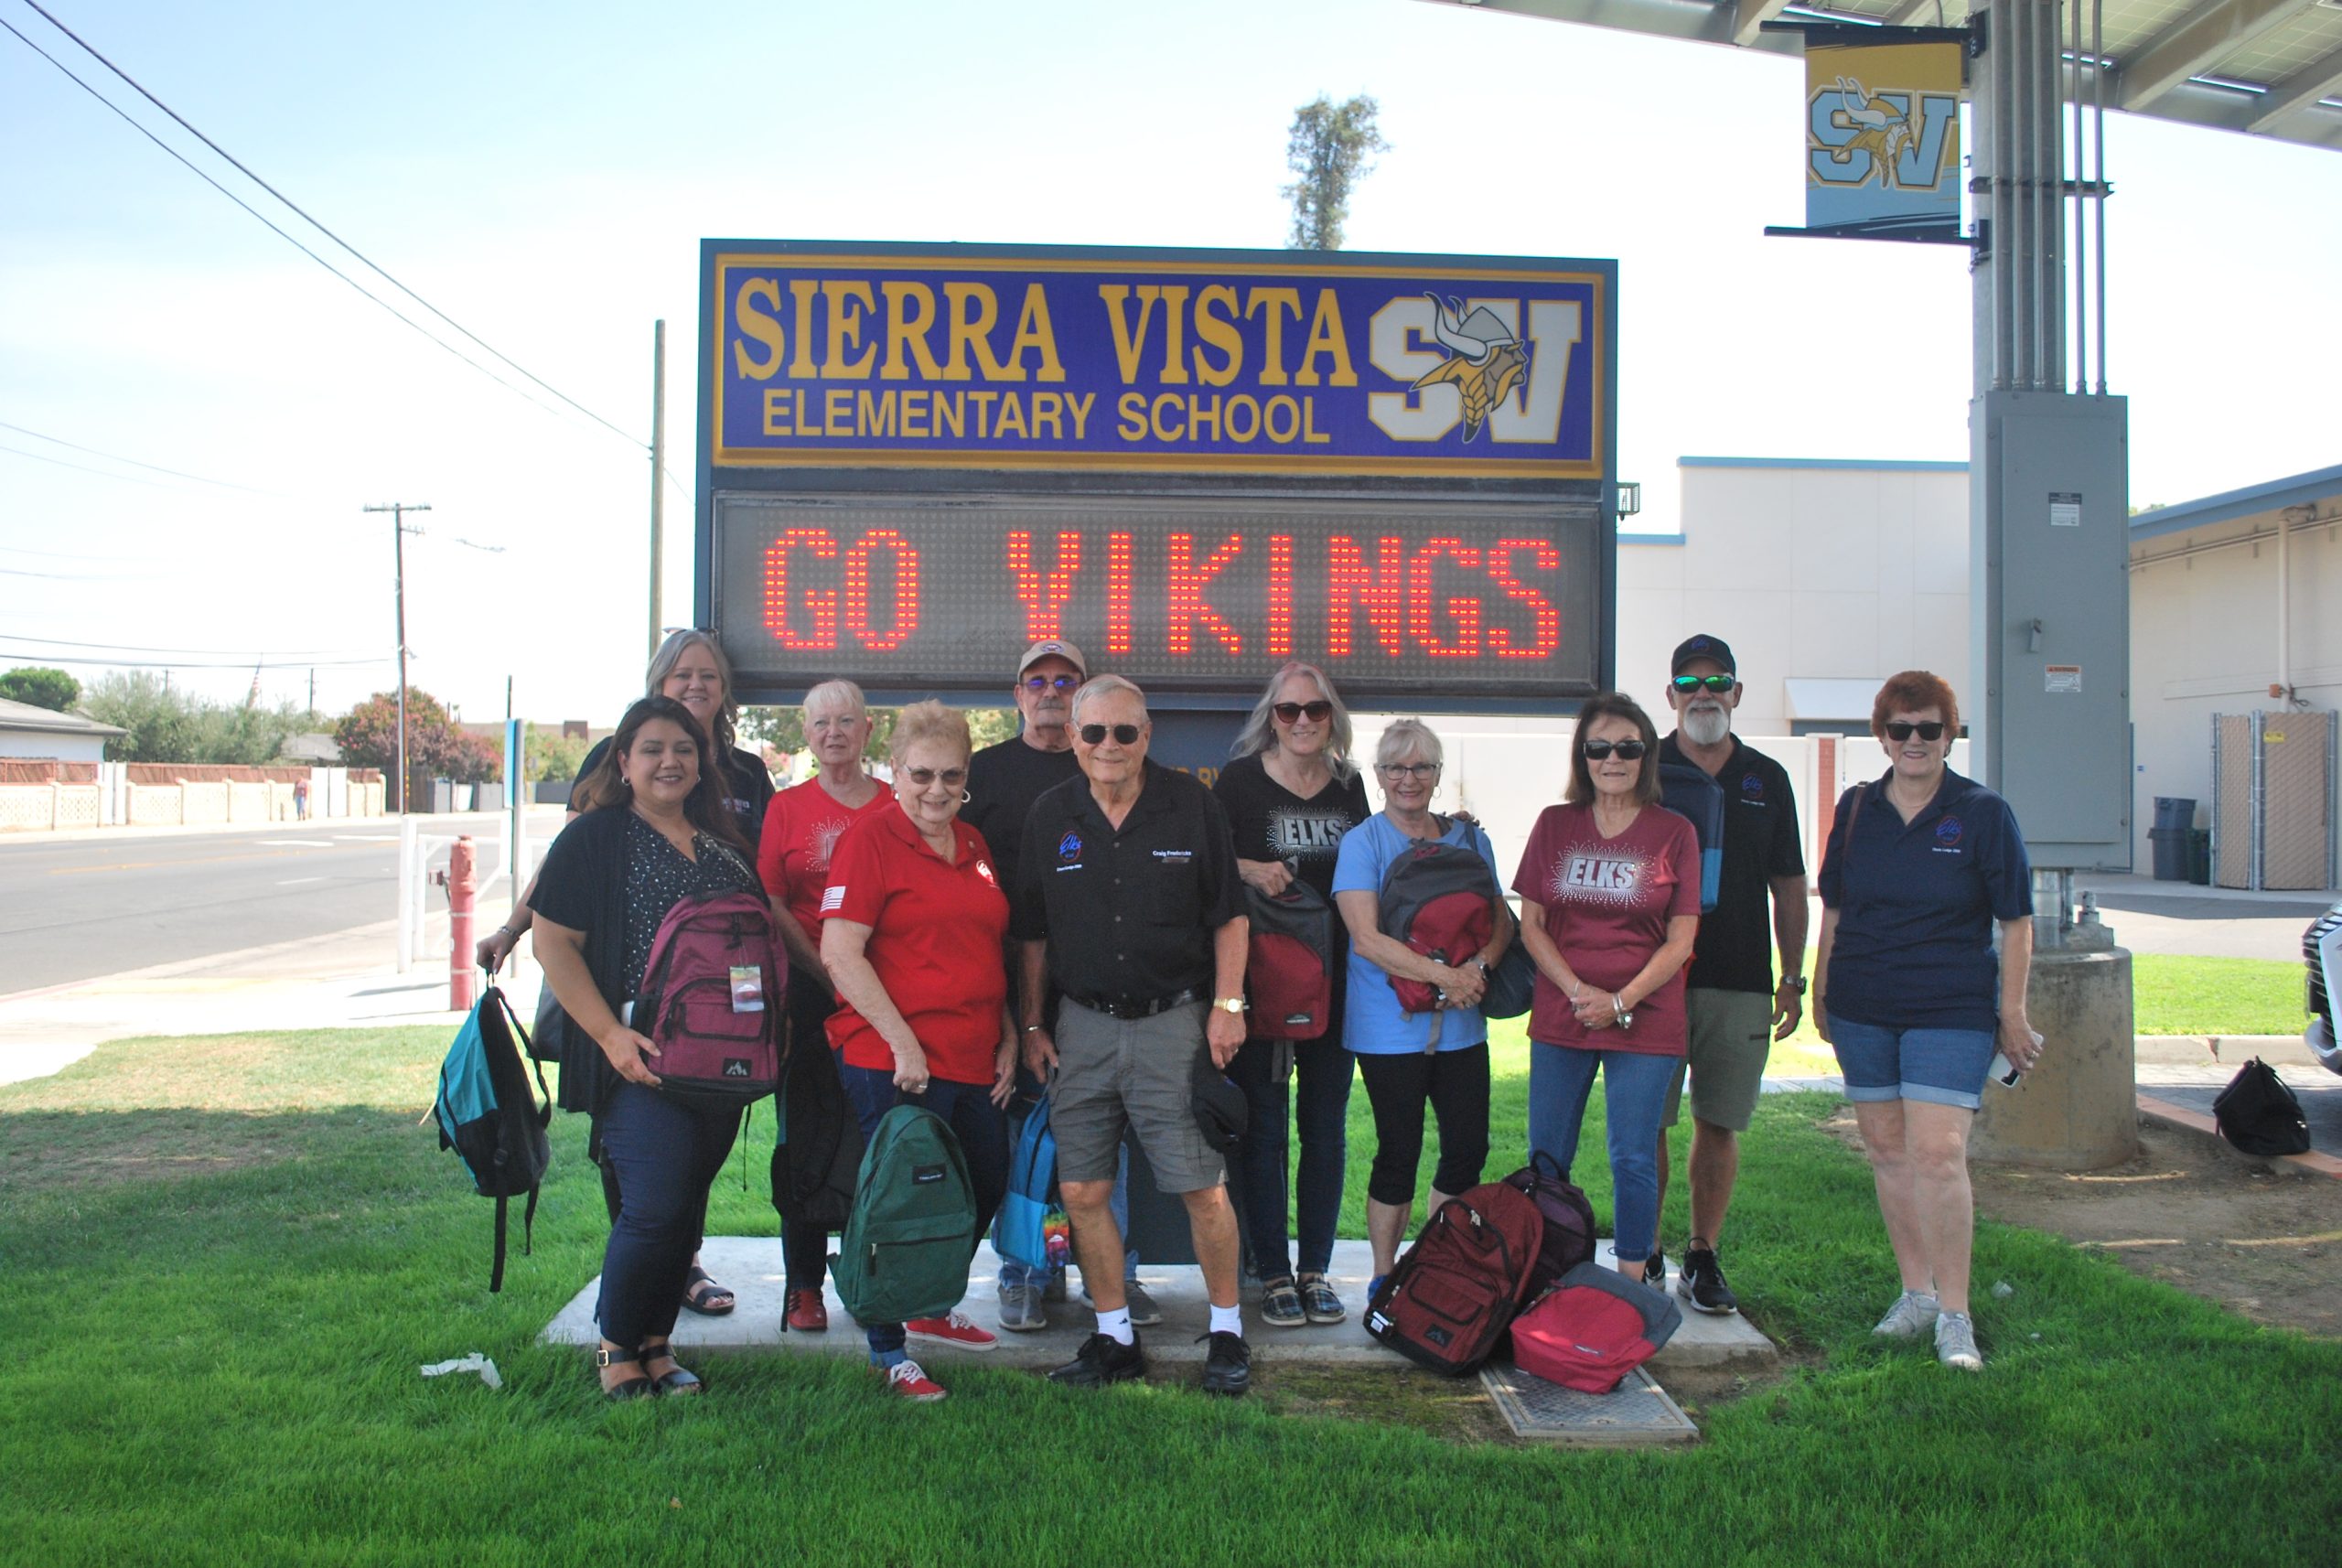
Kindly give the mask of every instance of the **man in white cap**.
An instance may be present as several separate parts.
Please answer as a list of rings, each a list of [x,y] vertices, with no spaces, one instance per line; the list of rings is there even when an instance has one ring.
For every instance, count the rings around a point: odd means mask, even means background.
[[[1004,888],[1015,888],[1025,818],[1040,793],[1081,773],[1069,730],[1072,695],[1087,678],[1086,660],[1078,646],[1060,639],[1043,639],[1024,651],[1012,692],[1022,719],[1021,734],[973,754],[961,819],[978,829],[991,852]],[[1040,1275],[1020,1264],[1004,1260],[999,1275],[999,1323],[1004,1328],[1025,1333],[1047,1327],[1045,1299],[1062,1299],[1063,1274]],[[1161,1322],[1160,1310],[1136,1280],[1138,1253],[1126,1251],[1125,1285],[1134,1325],[1144,1326]],[[1037,1100],[1041,1086],[1027,1075],[1020,1075],[1017,1099],[1011,1104],[1012,1140],[1024,1115]],[[1112,1213],[1127,1237],[1127,1172],[1115,1184]],[[1017,971],[1011,954],[1012,993]]]

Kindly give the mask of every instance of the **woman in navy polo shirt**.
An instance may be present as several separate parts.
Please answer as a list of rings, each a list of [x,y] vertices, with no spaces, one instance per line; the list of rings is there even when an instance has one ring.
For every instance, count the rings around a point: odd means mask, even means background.
[[[962,1146],[983,1232],[1006,1190],[1009,1156],[1004,1111],[1013,1090],[1019,1036],[1006,1004],[1006,979],[1000,957],[1009,921],[1008,904],[982,834],[960,821],[972,746],[964,716],[930,700],[902,709],[890,739],[897,807],[859,816],[835,845],[822,905],[821,956],[842,1003],[827,1025],[847,1097],[866,1136],[898,1100],[915,1100],[947,1122]],[[908,1338],[977,1351],[994,1348],[996,1337],[956,1311],[944,1317],[865,1326],[871,1359],[897,1392],[915,1402],[939,1401],[945,1393],[905,1351]]]
[[[1945,681],[1923,671],[1892,676],[1875,698],[1872,725],[1892,765],[1881,779],[1850,788],[1838,804],[1819,880],[1823,907],[1813,1011],[1821,1034],[1835,1049],[1872,1166],[1880,1206],[1901,1276],[1902,1294],[1873,1332],[1909,1339],[1932,1327],[1939,1361],[1966,1370],[1982,1369],[1967,1301],[1974,1213],[1966,1162],[1968,1135],[1996,1048],[2020,1071],[2032,1068],[2042,1049],[2025,1010],[2032,942],[2029,867],[2021,832],[2005,800],[1945,765],[1959,724],[1957,699]],[[1995,920],[2002,935],[1998,957],[1992,945]]]

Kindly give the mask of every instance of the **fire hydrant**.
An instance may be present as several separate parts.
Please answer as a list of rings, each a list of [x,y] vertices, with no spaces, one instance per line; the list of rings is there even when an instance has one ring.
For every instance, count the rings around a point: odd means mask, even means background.
[[[451,846],[448,867],[437,876],[449,896],[451,949],[450,957],[450,1011],[469,1011],[475,1001],[472,965],[476,857],[474,840],[468,836],[459,836]]]

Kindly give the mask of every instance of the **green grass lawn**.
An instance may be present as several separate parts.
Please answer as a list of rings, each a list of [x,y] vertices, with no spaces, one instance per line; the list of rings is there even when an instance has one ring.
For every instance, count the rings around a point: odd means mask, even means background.
[[[412,1030],[119,1042],[53,1078],[0,1090],[0,1307],[14,1334],[0,1366],[0,1557],[24,1563],[1638,1563],[2124,1564],[2328,1561],[2341,1520],[2342,1346],[2262,1329],[2038,1233],[1983,1224],[1977,1276],[2015,1284],[2012,1299],[1979,1298],[1987,1372],[1963,1378],[1866,1332],[1896,1287],[1864,1165],[1816,1125],[1834,1106],[1823,1096],[1772,1097],[1751,1135],[1728,1255],[1749,1311],[1791,1354],[1782,1380],[1697,1413],[1706,1439],[1687,1452],[1603,1453],[1454,1442],[1419,1428],[1305,1413],[1265,1348],[1261,1397],[1230,1406],[1170,1383],[1080,1396],[1016,1372],[954,1363],[944,1405],[900,1406],[853,1359],[753,1354],[709,1360],[705,1400],[605,1406],[580,1352],[536,1346],[542,1325],[598,1268],[603,1211],[576,1117],[557,1120],[555,1165],[531,1258],[515,1257],[501,1297],[484,1292],[489,1212],[423,1125],[442,1036]],[[772,1234],[757,1151],[744,1192],[736,1163],[719,1186],[712,1230]],[[1499,1049],[1498,1161],[1520,1152],[1525,1048],[1516,1031]],[[479,1349],[507,1378],[500,1393],[469,1378],[420,1379],[418,1364]],[[1453,1391],[1395,1361],[1349,1376],[1430,1401]],[[1369,1144],[1362,1092],[1353,1099],[1352,1235]],[[1607,1184],[1595,1156],[1579,1170],[1606,1213]],[[1681,1235],[1680,1182],[1668,1234]]]

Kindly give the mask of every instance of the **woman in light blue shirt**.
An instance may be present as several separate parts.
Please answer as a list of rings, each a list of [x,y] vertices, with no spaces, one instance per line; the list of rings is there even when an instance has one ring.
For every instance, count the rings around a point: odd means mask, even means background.
[[[1351,938],[1343,1045],[1356,1056],[1375,1118],[1377,1144],[1369,1182],[1367,1218],[1375,1271],[1370,1299],[1392,1269],[1411,1220],[1427,1104],[1437,1122],[1442,1155],[1427,1197],[1426,1213],[1479,1181],[1488,1150],[1489,1066],[1486,1026],[1478,1007],[1489,971],[1514,937],[1488,837],[1470,822],[1437,816],[1429,810],[1442,765],[1442,743],[1420,720],[1408,718],[1387,727],[1376,746],[1375,773],[1385,796],[1385,809],[1343,836],[1333,883],[1336,904]],[[1380,892],[1390,866],[1417,842],[1439,842],[1473,849],[1488,865],[1493,933],[1479,952],[1456,965],[1436,961],[1380,930]],[[1404,1011],[1392,980],[1414,981],[1436,988],[1439,1009],[1429,1014]]]

